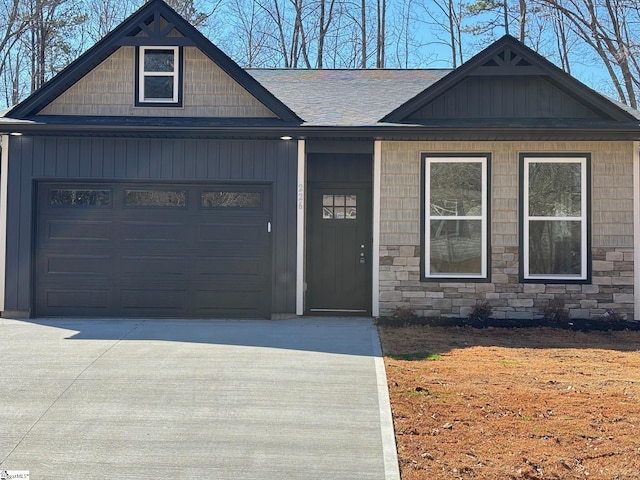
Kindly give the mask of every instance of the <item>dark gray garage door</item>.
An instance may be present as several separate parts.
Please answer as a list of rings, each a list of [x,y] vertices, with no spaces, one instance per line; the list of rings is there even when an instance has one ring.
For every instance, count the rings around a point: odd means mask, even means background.
[[[36,238],[35,308],[38,316],[213,317],[266,317],[270,315],[271,286],[270,195],[270,187],[263,185],[230,186],[226,185],[70,184],[40,183],[38,187]]]

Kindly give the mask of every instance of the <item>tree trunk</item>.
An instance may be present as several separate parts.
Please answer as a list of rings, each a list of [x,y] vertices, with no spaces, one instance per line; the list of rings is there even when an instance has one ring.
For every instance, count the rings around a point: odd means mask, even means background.
[[[378,27],[376,51],[377,51],[376,62],[376,68],[385,68],[385,53],[386,31],[386,0],[377,0],[377,27]]]
[[[361,0],[361,66],[362,70],[366,68],[367,56],[367,46],[366,23],[366,0]]]

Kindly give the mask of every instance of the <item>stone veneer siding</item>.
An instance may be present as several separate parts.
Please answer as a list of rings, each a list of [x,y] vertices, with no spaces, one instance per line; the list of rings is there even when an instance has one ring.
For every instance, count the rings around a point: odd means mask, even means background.
[[[420,316],[466,317],[478,302],[488,301],[494,318],[531,319],[540,317],[544,308],[551,305],[567,309],[571,318],[598,318],[611,309],[632,321],[634,316],[633,235],[633,142],[383,142],[382,147],[381,178],[380,279],[380,315],[391,315],[396,307],[411,308]],[[519,283],[519,215],[518,200],[519,153],[565,153],[591,153],[592,261],[592,280],[590,284],[559,284]],[[490,218],[491,230],[490,281],[421,281],[420,214],[421,156],[423,152],[472,154],[491,152],[491,211]]]

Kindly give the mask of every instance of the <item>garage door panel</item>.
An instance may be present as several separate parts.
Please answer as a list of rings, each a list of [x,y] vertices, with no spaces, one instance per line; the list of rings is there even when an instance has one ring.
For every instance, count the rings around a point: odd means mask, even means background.
[[[259,277],[265,274],[265,268],[261,261],[259,256],[230,256],[222,257],[218,256],[206,257],[198,257],[194,267],[197,274],[201,276],[224,276],[225,278],[229,275],[246,276]]]
[[[112,239],[113,235],[113,226],[112,222],[104,221],[93,221],[71,220],[53,219],[47,221],[45,229],[46,234],[44,239],[50,241],[93,241],[108,241]]]
[[[46,266],[44,274],[49,276],[62,275],[88,275],[93,277],[98,276],[102,276],[109,270],[109,266],[112,261],[111,256],[101,255],[60,255],[53,254],[45,256],[45,262]]]
[[[39,202],[36,235],[36,291],[35,310],[37,315],[91,316],[208,317],[269,317],[271,297],[271,240],[266,228],[270,218],[270,186],[258,185],[244,188],[260,192],[260,203],[240,208],[204,208],[200,205],[202,189],[224,191],[224,187],[193,185],[146,187],[126,183],[93,185],[41,183],[38,187]],[[62,207],[48,203],[46,195],[52,191],[62,191],[69,198],[93,201],[93,190],[110,191],[108,204]],[[154,204],[148,208],[149,198],[138,195],[138,207],[124,206],[127,191],[152,191]],[[183,191],[178,207],[157,207],[159,200]],[[236,192],[233,197],[216,194],[216,202],[245,198]],[[163,189],[170,194],[158,196]]]
[[[143,310],[141,309],[157,311],[159,309],[165,310],[167,309],[180,310],[186,309],[186,291],[182,290],[168,289],[155,289],[151,288],[147,289],[137,288],[139,289],[125,289],[120,292],[122,308],[126,309]]]
[[[169,280],[186,275],[189,268],[189,259],[185,256],[166,256],[162,255],[154,256],[148,255],[144,256],[128,255],[122,255],[122,272],[126,275],[145,275],[152,274],[162,276],[166,276]]]
[[[204,243],[229,242],[236,242],[244,244],[251,244],[260,243],[259,239],[264,237],[267,228],[266,225],[247,224],[231,223],[227,223],[199,225],[197,241]]]
[[[170,242],[183,242],[185,238],[185,233],[189,230],[187,224],[182,222],[165,223],[153,222],[123,222],[122,229],[122,239],[125,241],[141,241],[148,242],[152,241],[165,243]]]
[[[264,313],[261,304],[263,299],[261,298],[262,290],[255,288],[246,287],[242,292],[234,289],[209,291],[196,291],[194,302],[199,313],[205,316],[219,315],[230,316],[262,316]]]
[[[46,298],[45,307],[55,309],[64,309],[65,311],[70,308],[75,309],[87,309],[104,310],[108,307],[110,294],[109,290],[104,289],[90,290],[81,290],[77,289],[69,290],[57,290],[53,289],[47,291]]]

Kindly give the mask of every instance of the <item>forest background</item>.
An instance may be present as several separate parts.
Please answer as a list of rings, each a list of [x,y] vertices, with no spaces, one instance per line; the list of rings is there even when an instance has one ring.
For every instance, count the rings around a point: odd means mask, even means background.
[[[455,68],[505,33],[514,36],[589,86],[636,109],[640,92],[640,0],[246,0],[166,0],[169,4],[242,67],[263,68],[400,68]],[[42,85],[144,4],[144,0],[0,0],[0,109],[16,104]]]

